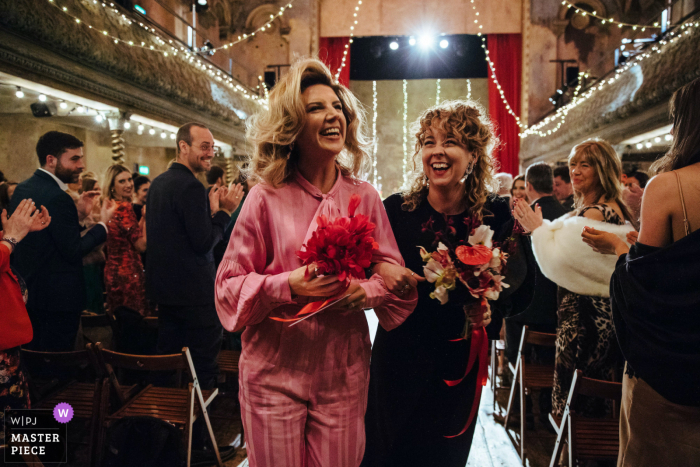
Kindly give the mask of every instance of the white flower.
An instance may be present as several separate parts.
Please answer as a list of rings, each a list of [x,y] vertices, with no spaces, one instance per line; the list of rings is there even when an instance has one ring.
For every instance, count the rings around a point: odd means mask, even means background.
[[[435,298],[439,300],[442,305],[443,303],[443,305],[448,302],[448,290],[443,286],[438,286],[431,295]]]
[[[500,249],[496,248],[494,250],[493,248],[493,253],[492,258],[489,264],[489,268],[493,269],[497,269],[501,267],[501,261],[500,257],[501,253],[500,254]]]
[[[419,245],[419,252],[421,257],[424,262],[426,262],[430,260],[432,256],[431,253],[427,252],[424,247],[420,247]]]
[[[488,289],[485,293],[484,295],[487,300],[497,300],[499,297],[499,292],[493,289]]]
[[[489,248],[493,247],[492,246],[492,238],[494,233],[488,225],[482,225],[475,229],[474,234],[469,236],[468,241],[470,245],[474,246],[478,244],[481,244]]]
[[[447,247],[441,242],[440,241],[437,250],[439,252],[447,252],[449,251],[448,247]]]
[[[428,282],[434,283],[441,277],[444,271],[444,267],[437,261],[431,258],[425,266],[424,264],[424,276]]]

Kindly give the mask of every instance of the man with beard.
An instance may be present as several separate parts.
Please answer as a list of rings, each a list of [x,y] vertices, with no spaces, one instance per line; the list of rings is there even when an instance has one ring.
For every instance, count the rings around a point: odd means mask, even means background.
[[[44,351],[66,351],[73,350],[81,313],[85,306],[85,287],[83,274],[82,257],[107,239],[106,223],[112,216],[116,205],[111,201],[105,202],[101,211],[101,222],[81,237],[80,218],[85,218],[91,211],[99,191],[84,192],[76,203],[66,191],[69,183],[77,182],[80,174],[85,168],[83,150],[83,142],[71,135],[51,130],[39,139],[36,149],[40,165],[33,176],[18,185],[10,205],[10,212],[14,211],[21,200],[30,198],[38,207],[43,206],[47,208],[52,219],[49,227],[38,232],[29,233],[17,247],[13,255],[13,267],[26,283],[28,291],[27,308],[34,332],[33,340],[26,348]]]

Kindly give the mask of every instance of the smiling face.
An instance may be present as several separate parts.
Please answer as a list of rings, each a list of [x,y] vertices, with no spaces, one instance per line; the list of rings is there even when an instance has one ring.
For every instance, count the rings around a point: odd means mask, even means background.
[[[114,198],[119,201],[126,200],[130,201],[133,191],[133,184],[132,177],[130,173],[126,171],[120,173],[116,176],[114,180],[114,184],[113,188]]]
[[[523,199],[527,200],[527,191],[525,181],[521,179],[517,179],[513,184],[511,192],[514,199]]]
[[[572,157],[569,163],[571,181],[574,190],[581,193],[584,197],[596,191],[600,185],[599,177],[594,167],[589,163],[585,157]]]
[[[449,134],[433,125],[425,134],[422,149],[422,156],[423,170],[430,183],[430,187],[443,188],[455,188],[464,177],[469,164],[476,163],[477,157],[465,147],[461,140],[454,135]]]
[[[179,141],[180,154],[178,157],[178,161],[189,168],[194,173],[205,172],[211,168],[211,161],[214,156],[214,139],[212,134],[208,129],[195,126],[193,126],[189,129],[192,142],[190,146],[186,141]]]
[[[326,158],[334,158],[344,149],[347,124],[341,101],[331,87],[321,84],[309,86],[301,95],[305,106],[305,124],[295,142],[301,157]]]
[[[78,182],[80,175],[85,169],[84,157],[83,152],[83,148],[79,148],[75,149],[66,149],[65,152],[58,157],[51,155],[47,156],[47,165],[53,169],[56,177],[63,182],[67,184],[72,184]]]

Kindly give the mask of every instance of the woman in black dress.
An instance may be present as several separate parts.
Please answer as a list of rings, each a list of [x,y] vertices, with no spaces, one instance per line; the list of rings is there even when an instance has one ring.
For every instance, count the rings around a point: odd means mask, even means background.
[[[422,279],[423,263],[417,245],[435,251],[434,234],[421,227],[432,218],[434,231],[442,231],[450,223],[458,238],[466,239],[470,233],[464,219],[474,216],[498,233],[512,219],[507,201],[491,193],[493,166],[490,152],[496,140],[486,114],[477,104],[466,101],[452,101],[427,109],[415,124],[416,144],[413,187],[407,192],[390,196],[383,202],[407,268],[376,266],[374,271],[383,276],[388,289],[405,293],[418,286],[419,300],[416,309],[401,326],[389,332],[378,328],[372,351],[366,428],[367,444],[362,466],[454,466],[465,467],[476,423],[476,416],[461,435],[453,437],[464,429],[476,398],[478,362],[460,384],[450,387],[443,380],[457,380],[463,376],[469,359],[470,341],[458,340],[465,326],[464,306],[477,301],[461,286],[450,292],[449,301],[444,305],[429,296],[436,286]],[[472,321],[488,324],[491,315],[488,311],[482,316],[472,317]]]

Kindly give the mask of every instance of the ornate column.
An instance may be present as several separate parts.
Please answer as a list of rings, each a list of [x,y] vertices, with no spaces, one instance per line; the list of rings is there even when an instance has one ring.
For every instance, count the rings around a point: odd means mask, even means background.
[[[107,119],[110,131],[111,147],[113,165],[125,163],[125,143],[123,135],[124,131],[125,131],[124,124],[128,119],[129,115],[125,112],[121,112],[117,115],[108,116]]]

